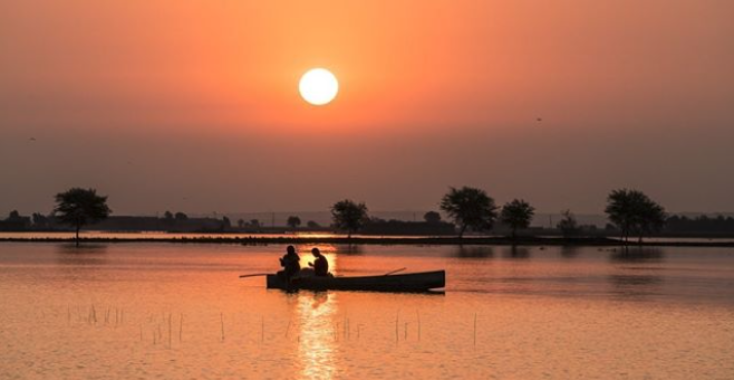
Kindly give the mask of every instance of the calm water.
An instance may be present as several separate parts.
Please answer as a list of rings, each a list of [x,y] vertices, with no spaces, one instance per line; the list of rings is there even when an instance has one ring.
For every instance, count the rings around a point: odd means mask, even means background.
[[[734,248],[672,248],[629,252],[592,248],[520,248],[514,251],[506,247],[323,247],[337,275],[381,274],[403,266],[415,271],[446,268],[448,285],[444,295],[386,294],[343,292],[285,294],[264,288],[264,278],[237,279],[239,274],[274,271],[283,247],[244,247],[229,245],[117,244],[76,249],[62,244],[0,244],[0,379],[187,378],[349,379],[404,378],[533,379],[537,378],[734,379]]]

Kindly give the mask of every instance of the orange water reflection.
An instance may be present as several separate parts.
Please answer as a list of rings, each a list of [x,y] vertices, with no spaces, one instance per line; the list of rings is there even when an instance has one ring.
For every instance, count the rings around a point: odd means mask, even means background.
[[[337,294],[324,292],[301,292],[296,295],[297,301],[295,308],[295,321],[298,331],[298,359],[301,370],[301,378],[330,379],[334,376],[336,371],[337,353],[335,340],[338,339],[338,331],[334,324],[338,309]]]

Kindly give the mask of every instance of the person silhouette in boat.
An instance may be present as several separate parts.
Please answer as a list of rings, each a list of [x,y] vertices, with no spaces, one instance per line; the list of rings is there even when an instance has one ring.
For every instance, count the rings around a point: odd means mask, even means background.
[[[329,265],[327,259],[323,256],[318,248],[313,248],[311,252],[316,259],[313,263],[309,262],[309,266],[313,267],[315,276],[320,276],[324,277],[329,276]]]
[[[278,276],[288,281],[300,271],[300,258],[293,246],[287,246],[287,252],[280,260],[280,264],[284,269],[278,272]]]

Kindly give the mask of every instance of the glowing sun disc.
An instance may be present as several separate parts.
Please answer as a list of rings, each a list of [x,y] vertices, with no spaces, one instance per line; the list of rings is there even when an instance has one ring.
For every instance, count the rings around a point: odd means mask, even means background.
[[[299,91],[303,99],[313,105],[324,105],[329,103],[337,96],[339,85],[337,79],[330,71],[322,68],[315,68],[306,72],[301,78],[299,84]]]

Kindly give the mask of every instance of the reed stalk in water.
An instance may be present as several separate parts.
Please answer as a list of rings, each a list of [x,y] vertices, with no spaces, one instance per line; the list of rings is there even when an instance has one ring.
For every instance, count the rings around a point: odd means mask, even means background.
[[[474,317],[474,338],[473,336],[474,347],[476,347],[477,333],[477,315],[475,312]]]
[[[397,312],[396,311],[395,329],[395,334],[396,344],[398,344],[399,340],[399,308]]]
[[[181,313],[180,318],[179,335],[179,342],[182,342],[182,338],[183,322],[183,313]]]
[[[221,339],[223,343],[225,339],[224,321],[223,320],[223,313],[220,313],[221,329]]]
[[[172,346],[172,316],[169,312],[168,323],[169,331],[169,350]]]
[[[420,314],[419,310],[416,310],[417,318],[417,336],[419,342],[421,339],[421,323]]]

